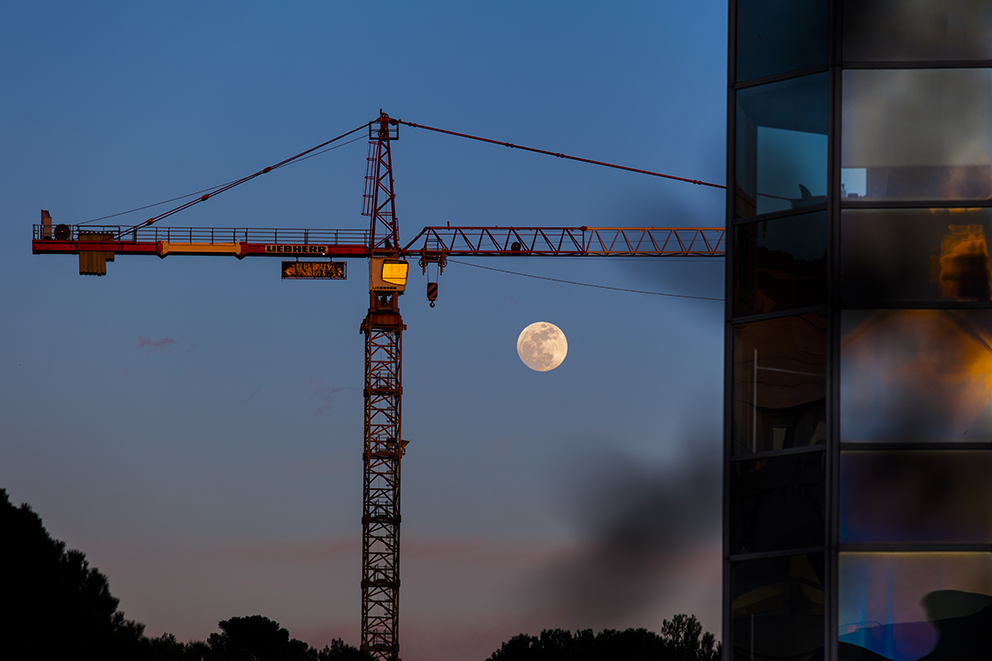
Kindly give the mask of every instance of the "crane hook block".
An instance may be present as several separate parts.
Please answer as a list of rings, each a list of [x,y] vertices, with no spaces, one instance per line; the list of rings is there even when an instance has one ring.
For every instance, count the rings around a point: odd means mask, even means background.
[[[438,284],[429,282],[427,284],[427,298],[431,307],[433,308],[437,299],[438,295]]]

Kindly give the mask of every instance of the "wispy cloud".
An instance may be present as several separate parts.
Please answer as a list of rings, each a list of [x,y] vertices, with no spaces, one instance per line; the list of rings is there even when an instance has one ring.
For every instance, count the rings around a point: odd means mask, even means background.
[[[176,340],[166,337],[161,338],[156,340],[145,336],[139,336],[137,346],[148,353],[167,347],[178,344]]]
[[[241,402],[247,404],[251,403],[251,401],[262,393],[261,389],[255,389],[254,391],[245,397],[241,397]]]
[[[360,390],[356,387],[333,387],[314,375],[309,375],[306,380],[307,386],[311,388],[313,392],[312,396],[320,402],[316,409],[319,414],[324,414],[331,410],[337,395],[342,392]]]

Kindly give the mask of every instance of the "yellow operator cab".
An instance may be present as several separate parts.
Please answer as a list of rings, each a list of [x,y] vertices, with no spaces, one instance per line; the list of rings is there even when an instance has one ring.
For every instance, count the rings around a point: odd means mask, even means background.
[[[408,261],[393,258],[377,257],[372,257],[370,261],[370,289],[375,292],[396,292],[401,293],[405,290],[409,267]]]

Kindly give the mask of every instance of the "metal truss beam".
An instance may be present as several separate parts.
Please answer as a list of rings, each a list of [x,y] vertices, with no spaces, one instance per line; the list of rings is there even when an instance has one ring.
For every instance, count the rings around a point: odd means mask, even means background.
[[[723,256],[725,247],[725,228],[655,228],[527,227],[446,227],[426,227],[404,248],[403,253],[411,255],[482,256]]]
[[[381,113],[380,117],[370,125],[370,138],[365,189],[362,214],[370,217],[369,249],[373,252],[384,251],[394,253],[399,251],[399,237],[394,202],[393,181],[391,163],[390,141],[395,138],[389,127],[397,124],[385,114]]]
[[[396,293],[377,297],[373,293],[369,310],[360,330],[365,336],[365,384],[363,393],[365,404],[364,441],[362,593],[362,631],[361,648],[382,661],[398,661],[399,636],[400,486],[401,460],[406,444],[401,438],[402,354],[402,332],[405,328],[398,309]]]

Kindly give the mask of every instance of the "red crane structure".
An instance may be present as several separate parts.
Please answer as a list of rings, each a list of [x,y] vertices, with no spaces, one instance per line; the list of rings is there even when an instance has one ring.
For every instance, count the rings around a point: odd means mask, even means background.
[[[364,407],[361,647],[383,661],[399,661],[400,477],[407,441],[402,439],[402,334],[406,327],[399,310],[399,297],[405,290],[410,260],[416,258],[426,275],[428,264],[436,264],[440,274],[449,256],[568,256],[721,257],[724,252],[724,228],[497,227],[426,227],[411,241],[402,247],[397,223],[390,146],[401,124],[487,141],[493,141],[404,122],[381,113],[377,119],[335,139],[131,227],[53,224],[48,211],[42,211],[42,223],[33,227],[33,254],[78,254],[80,275],[106,275],[106,264],[119,255],[195,255],[247,257],[261,256],[293,258],[282,263],[283,278],[336,279],[345,278],[345,264],[332,258],[365,258],[370,264],[369,307],[359,330],[364,336]],[[368,126],[369,143],[363,213],[370,218],[369,230],[156,227],[155,222],[310,153]],[[503,143],[498,144],[648,174],[654,173]],[[432,308],[437,295],[437,283],[428,283],[427,293]],[[715,187],[723,186],[665,175],[660,176]]]

